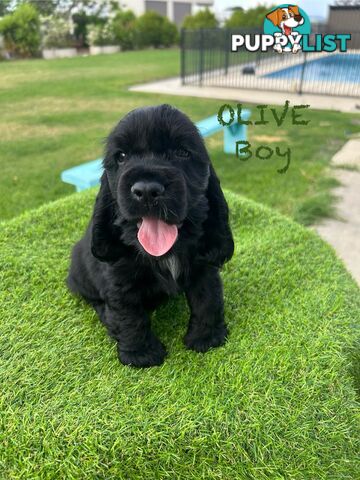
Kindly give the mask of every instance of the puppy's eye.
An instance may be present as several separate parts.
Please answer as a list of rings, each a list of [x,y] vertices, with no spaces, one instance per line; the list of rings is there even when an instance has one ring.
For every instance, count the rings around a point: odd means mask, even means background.
[[[287,19],[285,18],[287,18],[285,14],[281,17],[285,20]]]
[[[188,158],[190,155],[190,154],[187,150],[183,149],[179,149],[175,150],[175,155],[178,157],[184,158]]]
[[[119,152],[118,152],[116,156],[117,162],[117,163],[121,163],[120,164],[124,162],[126,157],[126,153],[122,151],[121,151]]]

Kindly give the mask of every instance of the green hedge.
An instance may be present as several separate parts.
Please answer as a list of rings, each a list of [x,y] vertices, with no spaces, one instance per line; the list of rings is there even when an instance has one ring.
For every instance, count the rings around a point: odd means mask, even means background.
[[[209,29],[218,27],[218,22],[216,18],[214,13],[213,13],[207,8],[200,11],[193,15],[189,15],[185,17],[182,26],[182,28],[193,30],[202,29]]]
[[[134,23],[135,39],[135,43],[138,48],[151,47],[159,48],[160,47],[170,47],[178,42],[178,33],[176,25],[163,16],[154,11],[149,11],[139,17],[137,17]]]
[[[359,321],[359,290],[329,247],[310,231],[254,203],[229,194],[236,245],[236,255],[223,271],[226,312],[230,335],[227,345],[204,354],[187,351],[182,343],[188,316],[184,299],[177,299],[156,313],[153,323],[154,330],[168,347],[169,356],[162,367],[138,371],[118,364],[115,347],[91,309],[68,293],[64,283],[72,244],[80,237],[91,213],[95,192],[87,191],[50,204],[1,225],[0,254],[0,312],[0,477],[12,479],[172,479],[358,479],[359,425],[356,416],[356,396],[351,366]]]
[[[111,22],[111,26],[116,44],[120,46],[122,50],[131,50],[135,48],[135,37],[136,39],[135,31],[136,17],[134,13],[130,10],[125,11],[121,10],[114,17]]]
[[[259,6],[245,10],[235,10],[225,23],[225,28],[238,28],[242,27],[245,28],[262,29],[266,16],[275,6],[267,6],[259,5]]]
[[[29,57],[36,56],[39,52],[41,40],[40,29],[40,22],[39,15],[35,7],[25,3],[17,7],[18,8],[12,13],[7,15],[0,20],[0,32],[3,36],[6,50],[14,56],[17,57]]]

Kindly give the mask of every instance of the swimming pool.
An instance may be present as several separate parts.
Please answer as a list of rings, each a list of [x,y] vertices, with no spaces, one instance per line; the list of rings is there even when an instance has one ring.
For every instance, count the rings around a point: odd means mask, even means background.
[[[360,54],[335,54],[306,62],[303,81],[325,81],[348,83],[360,83]],[[301,72],[303,68],[303,63],[282,69],[264,76],[270,78],[297,79],[301,76]]]

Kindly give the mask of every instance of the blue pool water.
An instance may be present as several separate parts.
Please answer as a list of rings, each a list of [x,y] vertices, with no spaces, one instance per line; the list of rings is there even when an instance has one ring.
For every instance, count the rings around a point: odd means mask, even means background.
[[[304,81],[324,81],[352,83],[360,83],[360,54],[336,54],[307,62],[304,77]],[[264,76],[268,78],[277,78],[290,79],[299,78],[304,64],[300,64],[295,66],[285,68]]]

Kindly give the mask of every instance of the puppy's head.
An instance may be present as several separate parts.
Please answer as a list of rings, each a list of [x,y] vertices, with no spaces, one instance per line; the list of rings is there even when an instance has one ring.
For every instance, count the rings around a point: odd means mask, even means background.
[[[266,16],[274,25],[279,27],[285,31],[288,29],[294,28],[303,23],[304,20],[300,12],[298,7],[294,5],[290,5],[286,8],[279,8],[273,11],[266,15]]]
[[[116,221],[126,226],[126,235],[122,237],[126,243],[138,246],[137,241],[142,247],[142,252],[155,256],[162,256],[171,249],[176,241],[182,224],[187,217],[189,209],[194,207],[205,194],[208,184],[210,172],[210,162],[202,139],[194,124],[180,111],[168,105],[135,109],[123,118],[108,137],[104,162],[105,173],[102,182],[107,182],[108,194],[114,203],[119,217]]]

